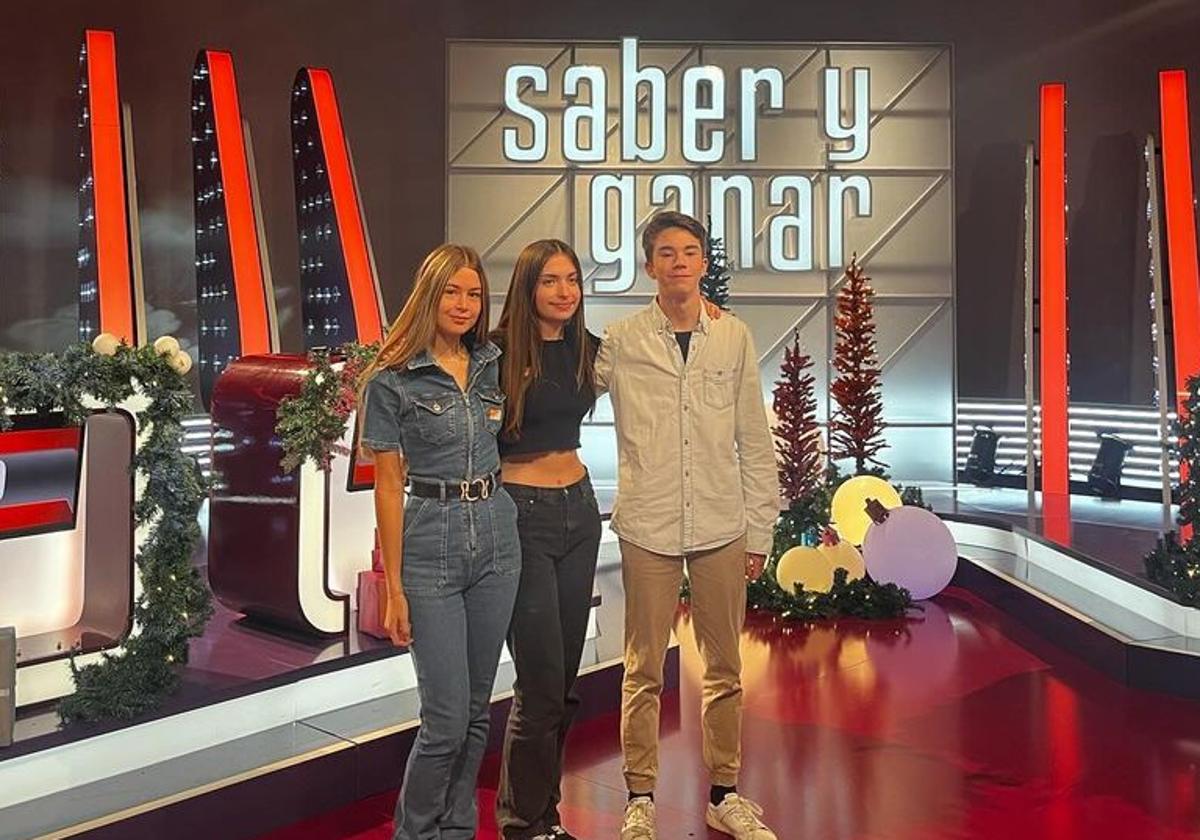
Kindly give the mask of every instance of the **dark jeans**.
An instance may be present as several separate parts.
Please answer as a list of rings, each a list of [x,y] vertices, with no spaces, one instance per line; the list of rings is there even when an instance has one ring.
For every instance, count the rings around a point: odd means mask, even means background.
[[[574,692],[589,616],[601,529],[599,510],[587,476],[567,488],[551,489],[509,484],[505,485],[517,505],[522,564],[519,587],[508,638],[516,673],[513,702],[507,725],[497,803],[497,822],[505,838],[530,838],[561,822],[558,811],[564,740],[580,701]]]
[[[513,504],[502,488],[487,501],[441,503],[435,499],[412,498],[406,510],[402,580],[409,606],[413,640],[409,651],[416,671],[421,723],[410,754],[395,811],[394,840],[469,840],[477,834],[476,778],[488,739],[490,698],[518,584],[520,559]]]

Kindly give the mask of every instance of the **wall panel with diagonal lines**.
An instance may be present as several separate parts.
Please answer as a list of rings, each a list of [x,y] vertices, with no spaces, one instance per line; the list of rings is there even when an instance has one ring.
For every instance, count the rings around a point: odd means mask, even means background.
[[[655,209],[651,188],[656,175],[682,175],[692,182],[696,215],[721,214],[713,193],[722,180],[745,175],[752,192],[746,204],[751,237],[744,239],[741,202],[736,193],[726,195],[724,234],[732,267],[731,306],[752,327],[766,390],[777,377],[784,347],[796,328],[814,358],[822,419],[828,416],[827,391],[834,301],[850,256],[857,252],[875,286],[883,396],[891,446],[884,456],[900,479],[952,479],[954,404],[954,216],[951,52],[945,45],[900,45],[639,43],[623,71],[660,66],[665,76],[665,153],[655,162],[631,161],[622,141],[623,121],[635,119],[639,144],[651,143],[654,88],[639,86],[636,115],[623,105],[622,43],[451,42],[448,47],[447,238],[477,245],[484,255],[497,303],[503,298],[515,258],[526,242],[550,236],[565,238],[578,250],[585,272],[589,325],[594,331],[648,303],[655,286],[640,268],[640,229]],[[714,143],[713,131],[724,131],[724,155],[714,163],[695,163],[684,154],[685,72],[701,65],[719,68],[724,84],[724,118],[701,123],[698,146]],[[564,149],[564,111],[593,104],[590,85],[569,96],[564,91],[564,74],[572,67],[602,67],[605,91],[603,160],[570,160]],[[811,269],[788,271],[772,269],[772,219],[793,212],[811,224]],[[745,127],[740,80],[741,69],[777,68],[782,79],[782,108],[772,107],[763,89],[756,100],[754,155],[744,153],[739,135]],[[852,141],[833,139],[830,119],[847,128],[855,123],[854,67],[869,70],[869,147],[860,160],[841,162]],[[610,408],[603,404],[585,435],[585,458],[600,483],[616,478]],[[515,129],[519,148],[535,146],[535,122],[512,106],[513,95],[544,118],[544,148],[538,160],[512,160],[503,136]],[[830,185],[860,175],[870,183],[869,213],[849,191],[837,207]],[[803,177],[811,183],[811,205],[796,191],[784,194],[787,205],[769,202],[773,180]],[[633,176],[627,204],[611,189],[598,205],[594,189],[615,176]],[[544,69],[545,85],[531,75],[506,93],[506,74],[515,64]],[[826,68],[839,69],[841,109],[827,108]],[[799,258],[795,230],[780,237],[783,257]],[[590,148],[587,122],[580,121],[578,145]],[[662,206],[677,207],[675,192],[668,190]],[[718,106],[702,92],[699,104]],[[841,227],[841,254],[833,232]],[[598,206],[606,217],[592,219]]]

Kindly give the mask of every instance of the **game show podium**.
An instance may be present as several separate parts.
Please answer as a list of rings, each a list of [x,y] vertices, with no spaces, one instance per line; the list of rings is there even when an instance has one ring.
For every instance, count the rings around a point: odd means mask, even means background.
[[[17,661],[16,706],[23,706],[63,696],[73,691],[69,659],[72,652],[81,655],[76,664],[85,665],[101,651],[117,648],[131,631],[134,590],[134,485],[131,471],[137,422],[125,410],[92,413],[81,426],[55,425],[56,415],[39,422],[31,416],[14,416],[15,428],[0,434],[0,466],[5,477],[0,499],[0,625],[15,625]]]
[[[347,632],[358,571],[370,570],[374,522],[372,469],[348,456],[335,456],[329,474],[307,462],[290,473],[281,472],[282,445],[275,433],[277,409],[283,399],[298,394],[311,366],[303,356],[272,354],[243,357],[231,363],[216,383],[212,399],[213,446],[212,461],[214,485],[210,502],[208,575],[212,591],[223,604],[256,620],[304,633],[331,635]],[[344,442],[349,447],[356,427],[352,415]]]

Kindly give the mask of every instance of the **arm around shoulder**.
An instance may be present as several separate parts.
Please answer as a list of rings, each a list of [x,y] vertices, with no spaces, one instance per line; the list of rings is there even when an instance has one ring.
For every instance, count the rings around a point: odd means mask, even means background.
[[[617,346],[617,339],[614,328],[610,326],[605,331],[604,337],[598,340],[598,347],[596,351],[594,370],[594,382],[596,397],[602,396],[611,389],[616,360]]]

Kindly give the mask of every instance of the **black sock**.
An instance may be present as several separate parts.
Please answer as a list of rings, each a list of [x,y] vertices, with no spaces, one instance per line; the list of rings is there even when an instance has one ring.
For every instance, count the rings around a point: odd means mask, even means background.
[[[713,806],[718,806],[724,800],[725,796],[732,793],[736,793],[736,786],[729,787],[723,786],[713,785],[710,790],[710,801]]]
[[[642,797],[649,798],[653,803],[654,797],[653,792],[645,793],[635,793],[629,790],[628,795],[628,800],[631,801],[635,798]]]

